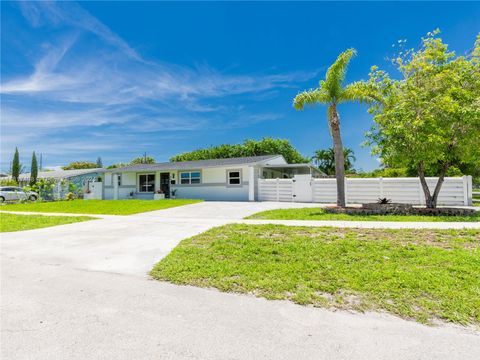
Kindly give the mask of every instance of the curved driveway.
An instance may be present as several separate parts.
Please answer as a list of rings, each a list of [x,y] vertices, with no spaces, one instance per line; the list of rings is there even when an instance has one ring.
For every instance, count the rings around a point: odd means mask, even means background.
[[[288,302],[270,301],[243,295],[227,294],[212,290],[176,285],[149,280],[146,274],[153,264],[168,253],[180,240],[219,225],[235,221],[255,212],[279,207],[298,206],[319,206],[312,204],[240,203],[209,202],[128,216],[108,217],[93,221],[1,235],[1,301],[2,359],[389,359],[480,359],[480,335],[472,330],[450,326],[428,327],[383,314],[357,314],[298,306]]]

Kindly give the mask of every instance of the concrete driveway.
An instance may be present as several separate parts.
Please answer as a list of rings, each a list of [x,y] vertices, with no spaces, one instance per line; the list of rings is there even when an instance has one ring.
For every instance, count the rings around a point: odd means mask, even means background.
[[[127,216],[108,216],[98,220],[27,231],[2,234],[2,252],[21,260],[35,259],[46,263],[58,265],[68,265],[77,269],[137,275],[145,277],[155,263],[168,254],[180,241],[216,226],[220,226],[260,211],[282,207],[286,205],[277,203],[219,202],[204,202],[191,205]],[[287,203],[286,207],[296,207],[315,206],[312,204],[299,204]]]
[[[1,301],[2,359],[287,359],[480,359],[480,337],[478,332],[454,326],[428,327],[383,314],[356,314],[298,306],[287,302],[269,301],[249,296],[223,293],[213,290],[185,287],[149,280],[146,274],[153,264],[168,253],[181,239],[259,211],[286,206],[307,206],[303,204],[249,203],[218,203],[211,202],[129,216],[113,217],[93,221],[1,235]]]

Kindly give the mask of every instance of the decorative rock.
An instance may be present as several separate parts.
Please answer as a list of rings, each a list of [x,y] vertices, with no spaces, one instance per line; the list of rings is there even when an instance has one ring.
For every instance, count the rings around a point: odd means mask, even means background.
[[[328,213],[337,213],[353,215],[414,215],[437,216],[466,216],[474,214],[476,212],[474,209],[456,208],[438,208],[432,209],[420,207],[414,207],[409,204],[391,203],[387,204],[371,203],[366,204],[362,204],[362,207],[347,207],[343,208],[335,207],[328,207],[323,210]]]

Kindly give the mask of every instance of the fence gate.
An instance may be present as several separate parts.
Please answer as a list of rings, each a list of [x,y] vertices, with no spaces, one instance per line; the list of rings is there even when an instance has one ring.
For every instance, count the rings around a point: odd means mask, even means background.
[[[312,178],[309,174],[307,175],[295,175],[293,182],[293,192],[294,202],[312,202]]]

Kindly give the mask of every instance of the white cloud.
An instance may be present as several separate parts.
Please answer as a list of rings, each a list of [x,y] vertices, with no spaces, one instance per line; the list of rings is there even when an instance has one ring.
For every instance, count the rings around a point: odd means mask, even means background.
[[[259,93],[274,89],[288,87],[297,82],[311,79],[317,72],[297,72],[282,74],[228,74],[205,65],[194,67],[189,67],[161,62],[145,61],[122,39],[77,4],[70,2],[21,2],[20,7],[24,15],[32,25],[59,28],[67,26],[61,36],[51,37],[37,50],[38,58],[34,63],[34,72],[1,82],[0,91],[4,94],[28,94],[52,100],[77,103],[126,104],[146,99],[161,101],[184,101],[188,99],[192,108],[195,101],[199,99],[223,97],[251,93]],[[83,46],[85,32],[96,35],[94,41],[89,37],[91,51]]]
[[[214,128],[222,129],[246,127],[260,122],[278,120],[280,116],[274,113],[253,114],[244,102],[234,101],[238,97],[249,97],[255,101],[275,96],[277,89],[292,87],[315,76],[317,72],[234,74],[204,65],[193,67],[145,60],[120,37],[78,5],[71,2],[19,2],[22,13],[34,28],[46,27],[41,41],[32,40],[28,56],[33,69],[30,73],[8,74],[0,84],[1,103],[2,161],[16,145],[22,146],[24,152],[38,151],[47,155],[62,154],[83,154],[102,151],[113,150],[119,153],[143,148],[153,141],[149,136],[153,133],[157,141],[177,136],[176,132],[188,132]],[[3,33],[1,37],[7,40],[15,35]]]
[[[133,59],[138,60],[142,60],[140,56],[122,39],[101,22],[86,11],[79,5],[71,1],[22,1],[18,3],[25,18],[30,22],[32,26],[38,27],[46,23],[57,26],[66,24],[76,28],[90,32],[101,38],[108,43],[114,46]]]

